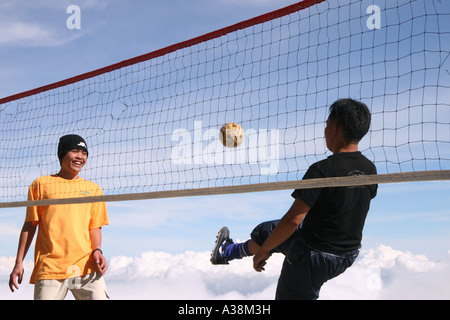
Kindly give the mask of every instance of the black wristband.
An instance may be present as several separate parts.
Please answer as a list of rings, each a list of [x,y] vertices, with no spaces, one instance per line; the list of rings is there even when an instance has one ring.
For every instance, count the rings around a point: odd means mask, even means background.
[[[94,249],[91,253],[93,255],[95,251],[100,251],[100,252],[103,256],[103,253],[101,249],[97,248],[98,249]]]

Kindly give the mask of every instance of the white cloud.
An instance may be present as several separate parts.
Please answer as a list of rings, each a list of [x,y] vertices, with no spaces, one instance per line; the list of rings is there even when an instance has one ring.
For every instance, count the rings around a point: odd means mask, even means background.
[[[231,262],[229,266],[214,266],[209,263],[209,252],[186,252],[185,254],[173,255],[155,252],[147,252],[136,258],[126,257],[116,257],[111,260],[111,268],[108,277],[108,284],[111,295],[121,299],[266,299],[271,300],[274,296],[277,282],[283,259],[283,255],[273,255],[269,261],[265,273],[256,273],[252,268],[252,259],[245,259]],[[320,299],[450,299],[450,290],[443,279],[450,279],[450,253],[444,261],[432,262],[424,256],[400,251],[381,245],[374,249],[363,250],[360,257],[347,272],[325,284],[322,289]],[[124,295],[123,287],[127,287],[127,293]],[[143,284],[142,290],[138,289]],[[192,292],[192,287],[197,290]]]
[[[60,33],[56,32],[53,28],[47,27],[41,24],[33,22],[27,22],[17,21],[10,24],[4,24],[0,25],[2,32],[0,36],[0,45],[15,45],[38,46],[55,46],[60,45],[78,38],[79,34],[73,36],[67,37]]]
[[[112,257],[106,278],[108,290],[112,299],[158,299],[165,300],[194,299],[273,300],[277,282],[283,259],[282,254],[273,255],[269,261],[265,272],[259,273],[252,270],[252,260],[248,258],[232,262],[225,266],[212,266],[209,261],[209,252],[188,252],[174,255],[162,252],[144,252],[138,257],[120,256]],[[322,288],[320,299],[450,299],[450,288],[446,285],[450,279],[450,251],[441,261],[430,261],[427,257],[393,249],[387,246],[381,245],[373,249],[363,250],[354,265],[342,275],[326,283]],[[31,299],[33,287],[23,283],[18,292],[11,294],[5,283],[0,288],[0,299]],[[0,258],[0,278],[5,279],[9,276],[14,260],[13,258]],[[31,262],[26,266],[31,273]],[[29,280],[25,276],[24,283]],[[68,299],[72,299],[69,293]]]
[[[61,1],[57,2],[48,0],[41,0],[24,3],[14,2],[4,3],[0,5],[0,46],[50,47],[62,45],[74,41],[86,33],[82,30],[77,30],[77,32],[68,32],[65,22],[69,15],[66,11],[67,7],[72,4],[71,1]],[[103,0],[87,0],[78,2],[83,10],[88,9],[103,10],[107,7],[107,2]]]
[[[426,257],[396,250],[386,246],[380,245],[376,249],[364,250],[354,266],[345,273],[325,286],[322,292],[321,299],[335,299],[341,295],[345,298],[356,299],[400,299],[404,300],[413,299],[450,299],[450,290],[446,284],[450,278],[450,250],[442,261],[431,261]]]
[[[189,251],[183,254],[174,255],[158,252],[146,252],[135,258],[125,257],[115,257],[111,260],[108,278],[108,289],[111,295],[121,299],[273,299],[274,289],[283,257],[279,255],[273,256],[264,274],[258,274],[251,269],[251,259],[235,261],[226,266],[214,266],[209,263],[210,252],[195,252]],[[125,283],[127,288],[123,290]]]

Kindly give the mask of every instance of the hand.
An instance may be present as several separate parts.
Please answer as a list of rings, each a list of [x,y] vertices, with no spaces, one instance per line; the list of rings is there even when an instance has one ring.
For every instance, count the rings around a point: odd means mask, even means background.
[[[107,268],[108,268],[106,259],[101,252],[101,251],[98,250],[93,253],[93,258],[95,262],[98,266],[102,275],[104,275],[106,272]]]
[[[14,268],[11,274],[10,273],[9,286],[9,287],[12,293],[13,292],[15,287],[18,291],[19,288],[18,284],[21,284],[23,277],[24,269],[22,263],[16,263]],[[18,283],[16,282],[16,278],[18,278]]]
[[[266,264],[266,260],[270,258],[270,252],[260,249],[255,255],[253,258],[253,265],[254,269],[258,272],[264,271],[265,270],[264,267]]]

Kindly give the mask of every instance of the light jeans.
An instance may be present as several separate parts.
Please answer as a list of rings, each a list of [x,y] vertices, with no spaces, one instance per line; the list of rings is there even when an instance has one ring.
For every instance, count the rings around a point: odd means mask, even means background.
[[[76,300],[109,300],[104,279],[100,273],[96,272],[80,277],[75,277],[67,279],[55,280],[40,280],[36,281],[34,291],[34,300],[64,300],[69,290],[70,290]]]

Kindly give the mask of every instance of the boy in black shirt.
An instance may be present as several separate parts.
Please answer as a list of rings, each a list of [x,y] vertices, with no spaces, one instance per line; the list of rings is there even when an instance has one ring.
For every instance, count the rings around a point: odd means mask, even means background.
[[[228,228],[224,227],[220,230],[211,256],[211,263],[216,264],[227,264],[232,260],[254,255],[253,262],[254,269],[259,272],[263,270],[267,260],[273,252],[280,252],[286,256],[278,283],[275,299],[317,299],[321,287],[326,281],[339,275],[352,265],[358,254],[361,246],[362,232],[371,199],[375,197],[377,192],[377,184],[367,186],[343,187],[330,187],[311,189],[297,189],[291,194],[296,200],[281,220],[264,222],[256,227],[251,234],[251,239],[243,243],[234,244],[230,238]],[[341,99],[332,104],[326,124],[325,133],[326,145],[333,155],[310,166],[303,178],[307,179],[361,175],[377,174],[374,164],[358,151],[358,143],[369,130],[371,116],[366,104],[350,99]]]

